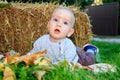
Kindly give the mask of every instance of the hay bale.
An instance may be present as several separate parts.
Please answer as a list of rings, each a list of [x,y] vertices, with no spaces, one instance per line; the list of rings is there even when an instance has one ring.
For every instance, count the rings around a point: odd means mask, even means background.
[[[1,53],[6,52],[7,52],[10,50],[14,50],[23,54],[27,53],[32,47],[34,41],[40,37],[41,36],[47,33],[46,27],[51,15],[53,11],[59,4],[49,3],[45,3],[37,4],[39,3],[34,4],[20,3],[12,3],[10,7],[4,8],[0,8],[0,51]],[[84,44],[89,43],[90,43],[90,37],[92,36],[91,25],[88,17],[86,13],[87,12],[80,11],[79,8],[73,5],[71,6],[67,6],[70,7],[72,9],[76,17],[76,20],[74,28],[75,28],[75,32],[71,38],[73,42],[74,42],[76,46],[82,47]]]

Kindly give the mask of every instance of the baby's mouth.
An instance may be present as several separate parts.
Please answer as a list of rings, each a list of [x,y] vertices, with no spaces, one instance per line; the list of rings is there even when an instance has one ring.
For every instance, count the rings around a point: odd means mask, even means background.
[[[55,31],[53,31],[57,34],[61,32],[60,31],[59,29],[55,29]]]

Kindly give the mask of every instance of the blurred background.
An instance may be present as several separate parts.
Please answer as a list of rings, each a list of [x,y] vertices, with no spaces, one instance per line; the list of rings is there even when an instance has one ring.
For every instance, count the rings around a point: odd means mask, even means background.
[[[90,18],[91,23],[93,27],[92,26],[92,30],[95,35],[106,36],[119,36],[120,34],[120,13],[119,4],[120,0],[2,0],[0,1],[7,2],[15,2],[30,3],[34,3],[51,2],[57,3],[61,4],[70,5],[76,4],[74,5],[80,6],[80,9],[85,10],[86,10],[87,13]]]

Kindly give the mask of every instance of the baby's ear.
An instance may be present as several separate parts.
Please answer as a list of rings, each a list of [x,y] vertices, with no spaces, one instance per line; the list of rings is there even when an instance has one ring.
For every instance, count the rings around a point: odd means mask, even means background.
[[[74,33],[74,29],[72,28],[71,28],[67,36],[68,37],[69,37]]]

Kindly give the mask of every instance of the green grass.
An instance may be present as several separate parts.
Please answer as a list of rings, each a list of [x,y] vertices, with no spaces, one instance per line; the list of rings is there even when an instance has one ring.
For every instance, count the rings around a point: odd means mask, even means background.
[[[68,65],[69,64],[65,61],[60,63],[56,65],[51,64],[51,65],[47,67],[43,66],[33,65],[29,66],[29,68],[25,66],[25,64],[21,62],[22,63],[17,63],[16,65],[16,63],[9,65],[9,64],[5,66],[9,66],[15,73],[16,77],[17,80],[37,80],[36,75],[37,75],[37,71],[40,70],[45,70],[47,72],[42,78],[42,80],[120,80],[120,74],[119,76],[120,72],[120,44],[109,43],[103,42],[92,41],[91,43],[94,45],[96,45],[99,49],[100,50],[99,53],[99,59],[97,56],[98,62],[101,63],[107,63],[109,64],[116,65],[117,72],[108,72],[98,73],[96,74],[94,73],[90,70],[84,70],[76,67],[74,68]],[[3,72],[0,72],[0,80],[2,80],[3,76]]]
[[[100,57],[100,61],[98,62],[102,63],[106,63],[114,65],[118,66],[117,67],[117,72],[113,72],[101,73],[95,74],[91,71],[79,69],[71,70],[70,66],[63,64],[61,65],[63,66],[55,66],[55,69],[51,71],[44,75],[42,79],[45,80],[120,80],[120,67],[119,69],[120,65],[120,44],[116,44],[103,42],[92,41],[92,44],[96,45],[100,50],[99,53]]]
[[[92,44],[96,45],[99,49],[100,59],[101,57],[101,62],[105,62],[114,64],[118,64],[117,60],[118,61],[119,61],[120,55],[120,44],[111,43],[103,42],[92,41]]]
[[[10,7],[11,4],[7,3],[0,3],[0,8],[5,8]]]

